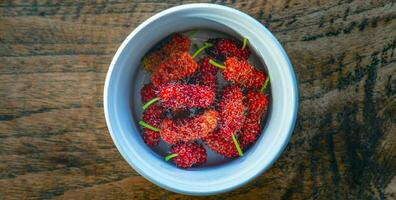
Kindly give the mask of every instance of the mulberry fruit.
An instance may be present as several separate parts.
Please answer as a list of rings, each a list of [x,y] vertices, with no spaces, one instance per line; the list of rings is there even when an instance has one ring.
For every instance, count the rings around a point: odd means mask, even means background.
[[[215,97],[215,93],[210,86],[193,85],[181,84],[167,84],[160,87],[158,92],[158,96],[162,106],[166,108],[170,108],[172,110],[178,110],[188,108],[186,109],[197,108],[206,108],[210,106],[214,103]]]
[[[240,88],[236,86],[228,86],[223,89],[220,102],[219,103],[219,109],[221,121],[220,123],[219,134],[223,136],[227,140],[231,140],[231,134],[236,134],[242,127],[245,119],[245,115],[246,107],[243,102],[243,94]]]
[[[151,79],[155,87],[157,87],[163,84],[184,79],[192,75],[196,72],[198,68],[198,64],[194,60],[187,52],[183,52],[179,53],[174,53],[169,56],[169,58],[162,62],[158,67],[153,73]]]
[[[185,52],[189,51],[191,44],[191,40],[187,37],[183,35],[179,34],[173,34],[165,39],[157,45],[155,46],[153,50],[143,58],[143,63],[146,69],[149,71],[153,72],[167,57],[173,53],[184,52]]]
[[[225,64],[225,68],[222,73],[225,80],[232,82],[232,83],[240,85],[249,88],[253,88],[260,89],[264,83],[266,78],[263,72],[260,71],[256,69],[246,61],[245,60],[241,60],[235,57],[232,57],[227,59],[224,64]]]
[[[235,145],[232,140],[227,140],[217,132],[211,132],[207,137],[203,138],[204,143],[213,151],[219,154],[228,158],[237,157],[238,155],[238,151]]]
[[[256,141],[258,137],[260,134],[260,119],[258,119],[256,115],[252,114],[249,113],[246,118],[245,122],[241,130],[240,134],[240,138],[242,142],[243,145],[248,145]]]
[[[153,84],[151,83],[147,83],[149,84],[144,85],[141,90],[141,99],[142,103],[145,103],[151,100],[156,97],[155,90],[155,88]]]
[[[146,110],[145,111],[143,115],[143,121],[151,126],[155,127],[159,127],[165,115],[165,110],[161,107],[156,104],[155,104],[151,106]],[[150,146],[155,146],[159,143],[160,139],[160,135],[159,132],[147,128],[143,128],[143,138],[145,143]]]
[[[250,52],[249,48],[248,47],[242,48],[243,45],[242,42],[232,39],[218,38],[214,38],[216,39],[210,39],[206,42],[213,44],[213,47],[209,48],[206,49],[206,53],[217,60],[224,61],[228,58],[232,57],[236,57],[240,59],[246,60],[249,58]]]
[[[210,59],[210,57],[206,56],[207,57],[203,57],[200,61],[200,70],[201,74],[211,74],[216,75],[218,70],[218,68],[213,65],[209,63]]]
[[[178,142],[187,142],[199,139],[206,136],[211,132],[217,127],[218,119],[219,115],[217,111],[212,110],[208,110],[200,115],[196,116],[192,118],[187,118],[172,120],[167,118],[162,121],[160,134],[162,139],[166,142],[170,144],[175,144]]]
[[[177,167],[184,168],[188,168],[194,166],[200,165],[206,162],[207,157],[205,148],[203,146],[196,143],[179,143],[174,145],[173,145],[170,150],[172,154],[168,155],[165,159],[167,160],[171,159],[175,163]]]

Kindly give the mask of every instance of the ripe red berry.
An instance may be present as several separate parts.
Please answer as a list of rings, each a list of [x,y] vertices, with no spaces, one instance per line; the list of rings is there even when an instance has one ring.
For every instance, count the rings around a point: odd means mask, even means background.
[[[235,57],[231,57],[226,60],[224,64],[225,68],[222,73],[225,80],[229,81],[235,84],[249,88],[253,88],[260,89],[264,83],[264,82],[266,78],[263,72],[260,71],[256,69],[246,61],[244,60],[239,59]]]
[[[240,59],[246,60],[249,58],[250,52],[249,48],[246,46],[243,50],[242,47],[242,42],[233,39],[219,38],[214,38],[216,39],[211,39],[206,42],[213,44],[213,47],[211,48],[206,49],[206,53],[212,57],[217,59],[223,61],[230,57],[236,57]]]
[[[191,40],[187,37],[180,34],[174,34],[166,38],[154,47],[143,59],[143,63],[145,67],[147,70],[152,72],[170,55],[174,53],[181,52],[189,51],[191,44]]]
[[[179,143],[177,144],[172,146],[170,150],[172,154],[177,154],[172,160],[176,165],[177,166],[181,168],[188,168],[194,166],[200,165],[206,162],[207,157],[205,148],[203,146],[196,143]]]
[[[159,127],[165,115],[165,109],[156,104],[154,104],[152,105],[146,109],[143,115],[143,121],[148,124],[154,127]],[[156,132],[152,130],[145,128],[143,128],[143,139],[146,144],[152,147],[157,145],[158,144],[160,140],[160,136],[159,132]]]
[[[156,97],[155,90],[156,90],[153,84],[151,83],[147,83],[149,84],[146,84],[142,87],[141,92],[141,99],[142,103],[145,103],[151,100]]]
[[[206,136],[211,132],[217,127],[218,119],[219,116],[217,111],[212,110],[208,110],[203,113],[195,117],[191,118],[185,118],[172,120],[167,118],[163,120],[161,126],[161,130],[160,135],[164,141],[170,144],[174,144],[178,142],[187,142],[199,139]]]
[[[207,137],[203,138],[204,143],[213,151],[228,158],[235,157],[237,157],[238,156],[238,152],[232,140],[227,140],[221,135],[217,132],[211,132]]]
[[[160,137],[159,133],[148,129],[145,129],[143,133],[143,139],[144,141],[148,146],[153,147],[157,145],[158,145],[159,141],[160,141]]]
[[[200,72],[203,74],[209,74],[207,73],[211,74],[216,75],[216,74],[218,70],[218,68],[209,63],[210,57],[206,56],[204,57],[200,60]]]
[[[210,87],[215,93],[217,84],[217,79],[216,75],[214,75],[210,73],[203,73],[201,72],[196,78],[197,85],[198,84],[203,86],[207,86]]]
[[[170,42],[165,44],[164,45],[162,49],[166,55],[169,55],[176,52],[188,52],[190,48],[191,44],[191,40],[188,37],[181,34],[173,34],[170,39]]]
[[[242,142],[243,145],[248,145],[256,141],[258,137],[260,134],[260,118],[256,118],[258,117],[254,114],[249,113],[246,118],[245,122],[241,130],[240,134],[240,138]]]
[[[242,128],[245,118],[246,107],[243,102],[243,94],[241,90],[238,86],[228,86],[223,89],[221,99],[219,103],[219,110],[221,119],[220,122],[219,134],[223,136],[227,140],[231,140],[231,134],[236,135],[238,131]]]
[[[194,60],[188,52],[181,52],[179,53],[174,53],[170,55],[167,59],[163,61],[153,73],[151,79],[153,83],[156,87],[160,86],[161,84],[165,84],[170,82],[177,81],[184,79],[192,75],[196,72],[198,68],[198,64]]]
[[[172,84],[167,84],[160,87],[158,92],[158,96],[160,99],[161,105],[166,108],[170,108],[172,110],[177,110],[195,108],[206,108],[210,106],[214,103],[215,97],[215,93],[210,86],[180,84],[170,83]]]
[[[246,95],[246,97],[245,101],[248,108],[248,112],[257,116],[257,118],[261,118],[269,103],[269,101],[268,96],[260,92],[254,91],[248,91]]]
[[[155,51],[151,52],[148,54],[143,58],[143,64],[146,70],[150,71],[151,72],[155,70],[164,60],[166,57],[166,56],[163,51],[158,50],[160,51]]]
[[[256,141],[258,137],[260,134],[260,122],[265,111],[269,103],[269,101],[268,96],[262,93],[255,91],[248,91],[246,97],[245,102],[248,108],[248,114],[244,123],[243,128],[242,126],[240,137],[244,145],[248,145]]]

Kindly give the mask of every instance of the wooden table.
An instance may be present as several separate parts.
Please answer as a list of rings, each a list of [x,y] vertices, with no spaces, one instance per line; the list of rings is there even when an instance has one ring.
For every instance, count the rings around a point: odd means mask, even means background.
[[[164,9],[191,1],[152,1],[83,3],[67,1],[47,1],[41,0],[28,2],[20,1],[0,1],[0,199],[50,198],[77,199],[101,198],[106,199],[189,199],[190,197],[166,191],[149,182],[134,171],[122,158],[113,144],[105,124],[102,97],[105,75],[112,57],[121,42],[136,26],[152,15]],[[396,2],[377,0],[259,0],[255,1],[215,1],[241,10],[256,18],[273,32],[286,49],[294,66],[299,85],[300,102],[298,119],[293,136],[285,152],[272,168],[245,186],[232,192],[205,198],[213,199],[396,199]]]

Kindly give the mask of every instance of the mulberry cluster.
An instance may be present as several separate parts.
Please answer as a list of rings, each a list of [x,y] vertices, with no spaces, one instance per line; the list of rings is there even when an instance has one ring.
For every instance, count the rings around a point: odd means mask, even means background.
[[[208,158],[204,145],[214,152],[228,158],[243,156],[242,149],[248,148],[250,144],[256,141],[260,134],[260,123],[269,103],[269,99],[267,95],[258,92],[265,82],[266,78],[265,74],[248,63],[250,51],[246,45],[247,39],[242,42],[234,39],[218,38],[211,39],[195,52],[192,56],[188,53],[191,45],[191,40],[186,36],[179,34],[174,34],[168,37],[153,49],[144,57],[143,62],[146,69],[151,72],[151,82],[143,86],[140,92],[144,110],[143,119],[139,123],[143,128],[142,136],[146,144],[151,147],[156,146],[162,140],[169,145],[170,154],[165,157],[166,161],[172,160],[178,168],[187,168],[204,164]],[[223,78],[227,82],[223,89],[218,81],[218,75],[219,67]],[[205,51],[206,55],[202,56],[198,63],[193,59]],[[223,65],[214,61],[222,61]],[[221,94],[217,93],[221,88]]]

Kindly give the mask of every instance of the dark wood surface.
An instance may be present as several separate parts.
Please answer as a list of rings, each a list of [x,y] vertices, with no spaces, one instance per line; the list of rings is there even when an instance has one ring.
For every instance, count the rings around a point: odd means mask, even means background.
[[[189,199],[190,197],[166,191],[149,182],[132,170],[119,154],[108,133],[103,114],[102,94],[105,75],[112,57],[121,42],[136,26],[152,15],[167,8],[192,1],[166,1],[160,0],[127,2],[123,1],[82,2],[41,0],[33,1],[2,1],[0,3],[0,199],[46,199],[50,198],[71,199]],[[271,30],[285,47],[294,66],[299,85],[300,101],[298,119],[293,136],[285,152],[272,168],[245,186],[229,193],[208,197],[204,199],[396,199],[396,1],[376,0],[259,0],[255,1],[217,1],[213,2],[239,9],[253,16]]]

